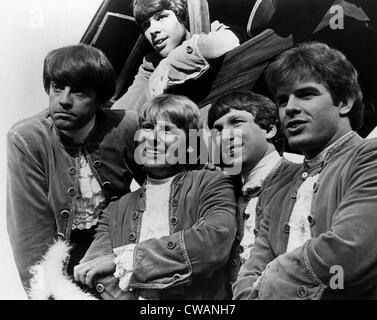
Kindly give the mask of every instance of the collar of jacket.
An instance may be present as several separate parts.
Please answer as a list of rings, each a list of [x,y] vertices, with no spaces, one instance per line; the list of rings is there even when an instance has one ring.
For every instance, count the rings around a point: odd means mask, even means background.
[[[188,171],[185,169],[178,173],[174,178],[171,184],[171,188],[169,200],[170,203],[176,193],[177,189],[177,187],[181,186]],[[141,190],[139,194],[139,200],[137,201],[136,210],[140,212],[144,212],[146,207],[146,201],[145,196],[146,194],[147,180],[145,180],[141,188]]]
[[[83,143],[79,144],[75,142],[72,138],[65,134],[61,131],[53,124],[52,125],[58,136],[61,143],[70,154],[72,155],[76,154],[79,147],[83,146],[87,147],[91,145],[97,143],[95,142],[100,141],[99,125],[99,120],[97,119],[101,119],[101,112],[100,110],[96,112],[96,117],[94,125],[88,136],[85,139]]]
[[[304,159],[303,166],[303,170],[317,173],[321,172],[326,165],[333,157],[337,153],[342,150],[349,145],[352,145],[359,141],[362,138],[354,131],[349,131],[344,135],[326,148],[319,154],[315,158],[308,160]]]

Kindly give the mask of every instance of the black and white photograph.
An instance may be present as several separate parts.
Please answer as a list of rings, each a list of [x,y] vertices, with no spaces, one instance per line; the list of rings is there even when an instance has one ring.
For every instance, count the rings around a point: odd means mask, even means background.
[[[0,222],[0,300],[129,300],[144,301],[132,304],[132,312],[142,318],[195,318],[203,315],[236,319],[246,305],[238,300],[376,300],[377,293],[377,0],[1,0],[0,7],[3,17],[0,21],[0,83],[4,103],[0,138],[2,183],[0,193],[3,213]]]

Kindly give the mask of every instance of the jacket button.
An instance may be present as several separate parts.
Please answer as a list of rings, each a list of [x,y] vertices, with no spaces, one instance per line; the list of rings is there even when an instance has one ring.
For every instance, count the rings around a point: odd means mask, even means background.
[[[135,233],[132,232],[130,233],[128,239],[129,237],[129,241],[134,242],[136,240],[136,236]]]
[[[174,280],[180,280],[181,279],[181,275],[177,274],[176,273],[173,277]]]
[[[74,188],[73,187],[69,187],[71,188],[68,188],[68,193],[70,196],[74,196],[76,192]]]
[[[315,194],[318,190],[319,185],[316,181],[313,185],[313,191]]]
[[[171,221],[172,225],[176,225],[178,220],[177,219],[174,215],[171,219]]]
[[[133,217],[132,215],[133,220],[137,220],[139,215],[138,211],[136,211],[133,213]]]
[[[94,167],[97,168],[101,167],[102,164],[100,160],[95,160],[93,163]]]
[[[213,163],[208,163],[207,165],[207,169],[211,171],[213,171],[217,168],[216,167]]]
[[[283,229],[285,233],[289,233],[290,232],[290,228],[289,223],[285,222],[287,223],[284,223]]]
[[[303,179],[306,179],[308,177],[308,173],[307,172],[303,172],[302,175],[301,175]]]
[[[74,175],[78,172],[77,171],[75,167],[70,167],[69,170],[68,169],[70,175]]]
[[[309,223],[309,225],[313,227],[315,224],[315,218],[313,216],[309,215],[307,218]]]
[[[106,182],[103,182],[103,187],[105,187],[105,188],[110,186],[112,184],[108,181],[104,181]]]
[[[68,210],[65,209],[60,212],[62,218],[64,218],[64,219],[69,217],[70,213]]]
[[[58,239],[64,241],[65,241],[66,238],[64,234],[60,232],[57,234]]]
[[[95,285],[97,286],[95,287],[97,292],[99,293],[103,293],[104,291],[104,285],[99,283],[100,284]]]
[[[295,189],[293,189],[291,195],[291,196],[294,200],[297,196],[297,190]]]
[[[186,52],[189,54],[193,53],[193,48],[191,46],[187,46],[186,48]]]
[[[178,199],[172,199],[172,200],[171,204],[172,202],[172,206],[177,207],[178,205]]]
[[[303,298],[307,296],[308,292],[307,288],[305,286],[301,286],[297,289],[297,293],[300,298]]]
[[[171,250],[175,248],[176,245],[177,244],[172,241],[168,241],[167,246],[167,248]]]

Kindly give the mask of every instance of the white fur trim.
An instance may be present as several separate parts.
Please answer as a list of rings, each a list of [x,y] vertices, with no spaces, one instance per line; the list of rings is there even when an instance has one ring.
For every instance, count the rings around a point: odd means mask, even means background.
[[[44,300],[48,299],[61,300],[97,300],[94,296],[81,290],[68,276],[63,273],[64,264],[69,258],[69,252],[71,248],[65,241],[58,240],[48,249],[46,253],[38,263],[30,268],[30,271],[33,275],[30,281],[29,297],[33,300]]]

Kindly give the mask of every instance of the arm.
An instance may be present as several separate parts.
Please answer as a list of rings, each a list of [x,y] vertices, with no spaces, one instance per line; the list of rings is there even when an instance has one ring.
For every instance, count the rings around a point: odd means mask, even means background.
[[[203,73],[207,71],[210,66],[208,61],[219,57],[238,46],[239,46],[239,41],[235,34],[224,25],[215,20],[211,27],[212,31],[207,34],[196,34],[171,51],[167,57],[161,61],[156,69],[151,76],[149,82],[149,86],[150,96],[155,96],[163,93],[168,88],[175,85],[181,84],[188,80],[199,78]]]
[[[344,271],[344,283],[345,289],[357,286],[367,290],[370,284],[370,279],[377,276],[376,271],[373,267],[377,259],[376,233],[377,219],[376,213],[377,201],[377,157],[375,143],[366,147],[357,156],[356,160],[351,164],[352,168],[347,179],[347,190],[332,216],[331,226],[328,231],[306,242],[305,245],[282,255],[273,260],[265,271],[259,293],[259,299],[267,299],[296,298],[301,287],[301,298],[320,299],[325,289],[329,286],[331,277],[330,268],[336,265],[341,266]]]
[[[150,239],[136,245],[134,253],[134,269],[130,281],[130,286],[137,288],[149,288],[162,289],[185,284],[195,277],[208,278],[217,270],[224,266],[228,260],[235,236],[236,230],[236,206],[233,189],[230,179],[218,174],[199,191],[199,219],[191,228],[157,239]]]
[[[144,57],[142,65],[140,65],[138,72],[133,82],[124,95],[117,100],[112,107],[112,109],[116,109],[139,110],[142,105],[151,98],[149,93],[148,86],[149,80],[151,75],[155,69],[155,65],[157,65],[157,61],[156,54],[151,54]]]
[[[30,146],[18,132],[11,130],[8,134],[8,144],[7,157],[8,165],[7,188],[7,226],[9,237],[17,267],[25,290],[29,287],[28,281],[31,275],[28,269],[38,261],[46,251],[50,244],[52,244],[56,233],[56,224],[54,215],[49,205],[47,193],[47,183],[43,165],[32,151]],[[37,140],[35,145],[39,145]]]

